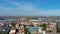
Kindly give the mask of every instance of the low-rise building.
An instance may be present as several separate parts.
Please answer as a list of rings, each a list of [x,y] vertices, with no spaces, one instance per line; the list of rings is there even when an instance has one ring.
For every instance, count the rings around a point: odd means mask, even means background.
[[[18,30],[20,30],[16,33],[19,34],[25,34],[24,26],[20,26]]]
[[[9,34],[15,34],[16,32],[16,27],[14,27],[10,30]]]
[[[46,26],[46,30],[53,30],[53,29],[55,25],[55,23],[50,22],[48,26]]]
[[[32,34],[42,34],[42,28],[39,26],[26,26],[27,30]],[[27,34],[28,34],[28,33],[27,32]]]

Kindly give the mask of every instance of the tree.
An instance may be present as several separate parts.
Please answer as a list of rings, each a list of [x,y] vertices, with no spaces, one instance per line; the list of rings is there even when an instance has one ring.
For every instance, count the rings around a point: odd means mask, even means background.
[[[32,24],[31,22],[31,26],[34,26],[33,22]]]
[[[10,24],[13,26],[15,26],[15,23]]]
[[[44,24],[39,26],[43,27],[43,29],[41,29],[46,31],[46,24]]]
[[[60,29],[58,27],[60,23],[59,22],[55,25],[57,26],[56,29],[57,27],[57,32],[60,33]]]
[[[27,26],[24,26],[25,30],[25,34],[31,34],[30,31],[25,27]]]

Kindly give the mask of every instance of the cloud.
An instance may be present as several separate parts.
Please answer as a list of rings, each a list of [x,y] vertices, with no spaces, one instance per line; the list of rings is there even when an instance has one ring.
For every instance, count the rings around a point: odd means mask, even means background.
[[[57,16],[58,15],[59,17],[60,11],[60,10],[45,10],[47,11],[43,10],[36,10],[38,9],[31,7],[33,6],[28,5],[26,6],[22,6],[22,8],[18,7],[14,10],[12,10],[15,8],[11,8],[13,9],[6,7],[2,6],[0,6],[0,9],[3,9],[4,11],[5,12],[0,12],[0,15],[13,15],[24,16],[25,15],[26,16],[30,16],[28,15],[33,16]]]
[[[0,10],[7,11],[13,10],[4,6],[0,6]]]
[[[21,4],[16,2],[10,2],[10,4],[18,6],[21,6]]]
[[[41,13],[40,14],[44,16],[60,16],[60,10],[46,10],[48,11],[44,11]]]
[[[9,7],[2,6],[0,9],[2,8],[2,10],[7,11],[5,14],[7,14],[8,15],[8,13],[9,13],[9,15],[12,15],[13,14],[14,15],[15,14],[15,15],[43,15],[44,11],[39,8],[39,9],[35,7],[38,7],[36,4],[38,4],[39,5],[39,3],[45,3],[45,2],[39,2],[35,0],[35,4],[33,2],[24,2],[22,1],[22,2],[16,2],[17,1],[5,0],[5,2],[7,2],[8,4],[16,6],[16,7],[13,8],[9,8]],[[40,4],[40,5],[43,6]],[[40,6],[39,7],[40,7]],[[10,12],[9,12],[10,11]],[[44,15],[45,15],[45,14]]]

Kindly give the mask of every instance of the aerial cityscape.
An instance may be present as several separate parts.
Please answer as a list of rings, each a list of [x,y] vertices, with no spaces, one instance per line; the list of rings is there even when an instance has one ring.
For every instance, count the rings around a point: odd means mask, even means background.
[[[33,16],[35,17],[29,16],[24,17],[22,16],[0,16],[0,34],[45,34],[43,33],[48,34],[57,34],[55,33],[60,34],[60,16]]]
[[[0,34],[60,34],[60,0],[0,0]]]

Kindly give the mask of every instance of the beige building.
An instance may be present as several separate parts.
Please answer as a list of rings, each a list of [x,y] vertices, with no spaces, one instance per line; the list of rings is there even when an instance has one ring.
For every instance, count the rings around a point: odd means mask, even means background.
[[[14,27],[10,30],[9,34],[15,34],[16,30],[16,27]]]
[[[24,26],[20,26],[19,29],[20,30],[16,33],[19,34],[24,34],[25,33],[24,28]]]

